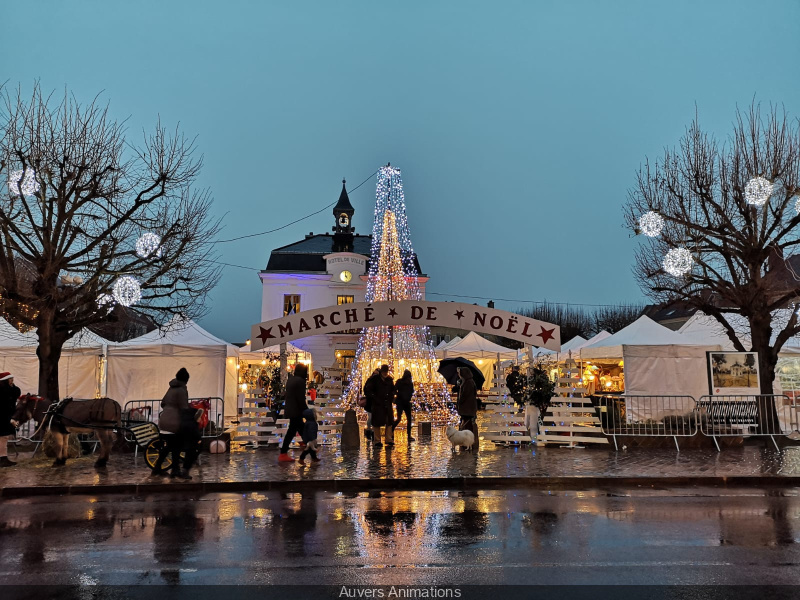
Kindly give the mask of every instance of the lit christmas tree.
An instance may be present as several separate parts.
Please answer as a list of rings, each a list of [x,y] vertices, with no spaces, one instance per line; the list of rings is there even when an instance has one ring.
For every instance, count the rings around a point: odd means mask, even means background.
[[[438,372],[438,362],[431,344],[429,328],[425,326],[381,326],[364,329],[359,342],[351,373],[349,386],[345,393],[348,403],[353,405],[360,394],[364,383],[374,370],[384,364],[388,365],[395,378],[399,378],[407,368],[412,374],[415,390],[413,401],[415,410],[427,411],[433,422],[439,424],[450,422],[453,413],[446,407],[450,399],[447,384]],[[372,257],[366,294],[366,302],[422,300],[418,279],[419,274],[406,216],[403,187],[400,170],[388,165],[379,169],[376,196],[376,204],[372,238]]]

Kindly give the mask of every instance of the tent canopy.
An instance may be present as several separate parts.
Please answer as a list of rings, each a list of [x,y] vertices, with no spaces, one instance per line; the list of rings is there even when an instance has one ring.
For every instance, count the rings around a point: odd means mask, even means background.
[[[673,345],[702,345],[689,340],[681,334],[671,330],[657,323],[648,317],[644,315],[618,332],[598,340],[580,349],[581,358],[595,359],[610,358],[621,358],[623,354],[623,346],[650,346]]]
[[[132,339],[116,345],[121,348],[135,346],[162,346],[167,345],[193,347],[225,347],[227,356],[238,356],[239,350],[233,345],[213,335],[201,327],[191,319],[183,319],[179,316],[175,316],[170,322],[161,329],[157,329],[137,338]]]
[[[280,345],[271,346],[255,351],[251,351],[251,344],[247,344],[239,349],[239,354],[241,358],[245,359],[249,356],[260,356],[266,353],[279,354],[280,352]],[[287,341],[287,353],[292,354],[306,354],[306,351]]]
[[[466,358],[470,360],[477,359],[497,359],[499,354],[500,360],[512,360],[517,358],[517,350],[508,348],[492,342],[486,339],[474,332],[470,332],[462,339],[457,342],[453,341],[444,348],[436,351],[437,356],[443,357],[446,351],[447,357],[454,357],[458,356]]]
[[[722,350],[735,351],[734,346],[721,323],[712,316],[699,312],[694,315],[680,328],[679,332],[694,344],[713,344],[720,345]],[[747,351],[751,346],[750,328],[747,319],[741,315],[734,313],[724,313],[725,318],[735,331],[738,338]],[[772,312],[772,333],[769,344],[774,344],[780,331],[785,327],[792,314],[790,309],[780,309]],[[800,354],[800,336],[796,336],[789,339],[780,350],[780,354]]]

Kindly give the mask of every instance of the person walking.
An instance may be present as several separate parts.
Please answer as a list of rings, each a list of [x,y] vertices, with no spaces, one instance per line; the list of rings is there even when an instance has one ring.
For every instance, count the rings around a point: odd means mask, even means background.
[[[392,430],[393,418],[393,408],[392,403],[394,395],[394,383],[389,372],[389,365],[383,364],[380,369],[378,378],[375,382],[374,387],[375,395],[372,406],[372,423],[375,433],[375,447],[378,448],[382,447],[381,438],[381,434],[384,433],[386,446],[393,446],[393,434]]]
[[[477,451],[478,445],[478,430],[476,421],[477,411],[477,388],[475,384],[472,371],[467,367],[460,367],[459,372],[460,377],[459,384],[459,392],[457,402],[457,411],[461,419],[459,430],[469,430],[473,432],[474,438],[474,444],[473,449]]]
[[[411,372],[406,368],[401,378],[395,383],[395,394],[397,410],[397,417],[393,424],[393,429],[398,426],[402,418],[403,412],[406,416],[407,426],[407,438],[409,443],[415,441],[411,434],[412,426],[412,408],[411,401],[414,391],[414,387]]]
[[[14,385],[13,375],[7,371],[0,374],[0,467],[9,467],[17,465],[8,458],[8,453],[7,449],[9,439],[15,435],[15,425],[11,422],[16,410],[16,403],[21,394],[20,389]]]
[[[153,475],[166,475],[168,471],[162,470],[162,465],[168,454],[171,454],[170,478],[192,479],[188,472],[197,457],[197,444],[199,433],[195,416],[197,412],[190,407],[187,385],[190,377],[188,371],[182,367],[176,374],[175,378],[169,382],[169,387],[161,402],[162,411],[159,416],[159,428],[163,434],[164,444],[153,467]],[[183,450],[186,454],[183,470],[180,465],[180,455]]]
[[[374,441],[374,435],[372,419],[373,417],[372,412],[377,390],[377,383],[380,379],[380,369],[375,369],[372,374],[367,380],[364,385],[363,390],[366,402],[364,408],[367,413],[367,421],[365,429],[365,441]]]
[[[302,432],[304,427],[303,414],[308,408],[306,401],[306,382],[308,375],[308,367],[300,362],[295,367],[293,375],[289,376],[286,384],[284,418],[289,419],[288,429],[283,441],[278,459],[281,462],[295,462],[288,452],[289,445],[296,434]]]
[[[317,456],[318,441],[317,443],[318,428],[317,417],[314,408],[308,408],[303,413],[303,417],[305,421],[302,433],[302,439],[306,446],[297,461],[302,464],[309,453],[313,462],[319,462],[320,460]]]
[[[514,365],[506,380],[506,385],[509,391],[509,392],[518,408],[518,412],[523,412],[523,401],[524,381],[522,376],[519,372],[519,366]]]

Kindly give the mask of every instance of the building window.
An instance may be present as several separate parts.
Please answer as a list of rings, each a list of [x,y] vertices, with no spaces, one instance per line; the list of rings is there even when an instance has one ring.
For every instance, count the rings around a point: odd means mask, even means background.
[[[284,295],[283,315],[286,316],[291,314],[295,314],[300,312],[300,295]]]
[[[354,303],[354,296],[352,295],[338,295],[337,298],[337,305],[340,305]]]

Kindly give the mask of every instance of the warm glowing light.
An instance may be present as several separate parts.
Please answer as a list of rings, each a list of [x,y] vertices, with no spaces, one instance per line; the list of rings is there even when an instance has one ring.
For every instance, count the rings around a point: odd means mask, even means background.
[[[660,235],[664,226],[664,220],[662,216],[656,212],[650,211],[641,216],[639,220],[639,229],[647,236],[652,237],[656,237]]]
[[[124,306],[128,307],[133,305],[140,301],[141,297],[141,287],[139,283],[134,277],[128,276],[122,276],[115,281],[113,288],[113,295],[116,302]]]
[[[140,236],[136,243],[136,252],[139,257],[143,258],[147,258],[153,255],[160,258],[162,251],[160,246],[161,244],[161,239],[158,235],[148,232]]]
[[[262,365],[266,365],[266,360],[262,360],[261,363]]]
[[[765,178],[759,176],[749,180],[745,187],[745,199],[749,204],[757,206],[763,206],[769,199],[773,191],[773,184]]]
[[[673,248],[668,251],[663,262],[663,270],[675,277],[683,276],[691,270],[694,260],[689,250],[685,248]]]
[[[612,381],[608,380],[610,381],[606,381],[605,386],[608,387],[612,387],[613,384]]]
[[[479,365],[482,365],[483,363],[483,359],[479,359],[478,362]]]

